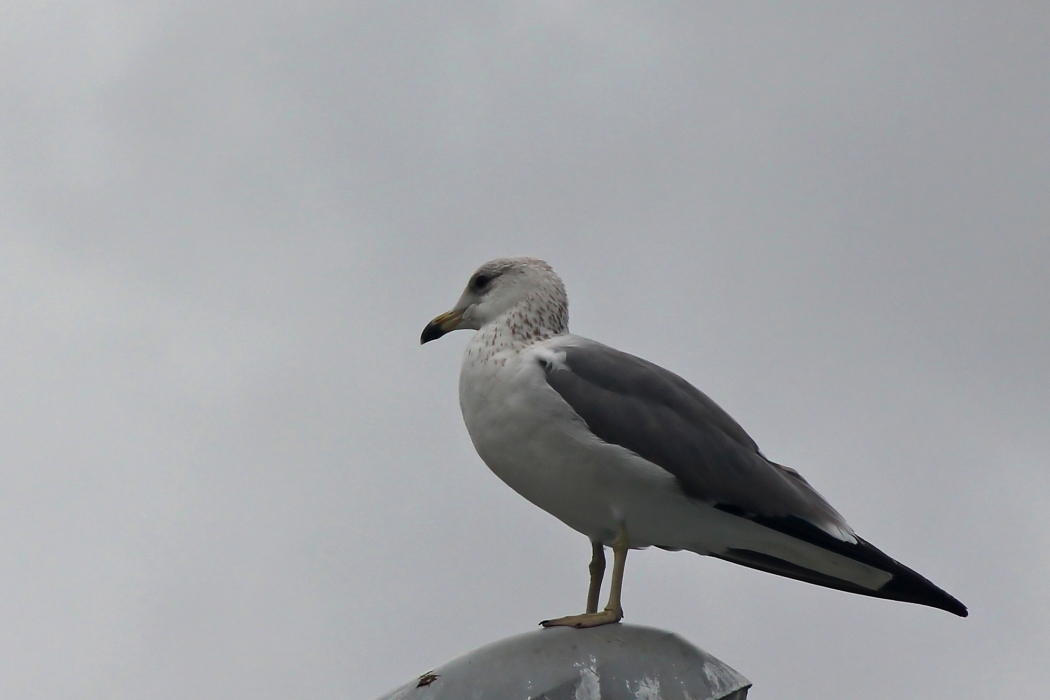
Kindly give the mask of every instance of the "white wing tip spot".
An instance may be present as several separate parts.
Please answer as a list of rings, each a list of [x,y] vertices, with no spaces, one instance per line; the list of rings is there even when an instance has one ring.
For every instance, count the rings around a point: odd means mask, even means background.
[[[857,538],[850,527],[844,524],[840,525],[835,523],[822,523],[817,526],[830,535],[842,541],[852,544],[857,544]]]

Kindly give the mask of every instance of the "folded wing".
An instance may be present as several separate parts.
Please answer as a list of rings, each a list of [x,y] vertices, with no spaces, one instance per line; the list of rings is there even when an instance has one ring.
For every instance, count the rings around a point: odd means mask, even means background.
[[[783,548],[766,552],[730,548],[714,556],[757,569],[837,589],[927,605],[965,616],[966,608],[944,591],[855,535],[841,515],[795,471],[767,460],[747,433],[711,399],[677,375],[654,364],[595,342],[576,337],[539,355],[548,384],[567,402],[600,440],[626,448],[673,474],[687,496],[765,527],[781,535],[817,547],[823,557],[845,560],[886,572],[891,577],[877,589],[826,573],[842,566],[843,560],[820,571],[811,564],[786,558]]]

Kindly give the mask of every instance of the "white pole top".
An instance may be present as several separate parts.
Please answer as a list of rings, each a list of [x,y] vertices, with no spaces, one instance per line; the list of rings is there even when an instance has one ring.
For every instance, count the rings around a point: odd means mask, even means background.
[[[539,630],[497,641],[451,661],[410,681],[378,700],[429,700],[502,699],[529,700],[542,698],[554,700],[744,700],[751,683],[730,667],[670,632],[639,626],[612,624],[583,630],[561,627]]]

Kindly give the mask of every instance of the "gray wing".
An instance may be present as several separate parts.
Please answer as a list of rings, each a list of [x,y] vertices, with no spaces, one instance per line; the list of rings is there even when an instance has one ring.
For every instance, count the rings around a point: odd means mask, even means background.
[[[672,473],[689,496],[745,517],[772,518],[795,517],[849,538],[850,529],[841,516],[795,471],[769,461],[760,453],[757,445],[736,421],[707,396],[674,373],[642,359],[592,341],[574,338],[573,343],[551,349],[565,357],[559,362],[541,359],[548,384],[570,405],[599,439],[625,448]]]
[[[967,607],[931,582],[852,533],[845,521],[796,471],[768,461],[744,430],[719,405],[680,377],[650,362],[591,341],[576,338],[552,351],[565,357],[541,357],[548,384],[570,405],[599,439],[628,449],[673,474],[686,494],[727,512],[824,549],[829,559],[843,558],[890,573],[891,579],[876,589],[813,569],[810,565],[785,558],[782,551],[771,552],[734,548],[710,554],[734,563],[823,586],[871,596],[928,605],[966,617]]]

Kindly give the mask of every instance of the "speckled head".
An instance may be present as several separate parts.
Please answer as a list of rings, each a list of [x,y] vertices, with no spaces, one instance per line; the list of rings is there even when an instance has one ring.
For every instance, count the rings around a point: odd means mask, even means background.
[[[511,257],[492,260],[482,265],[471,277],[457,304],[448,312],[437,317],[427,325],[421,336],[421,344],[434,340],[453,330],[462,329],[479,330],[498,322],[506,326],[509,333],[519,342],[533,342],[564,333],[568,331],[568,302],[564,286],[560,278],[545,261],[528,257]]]

